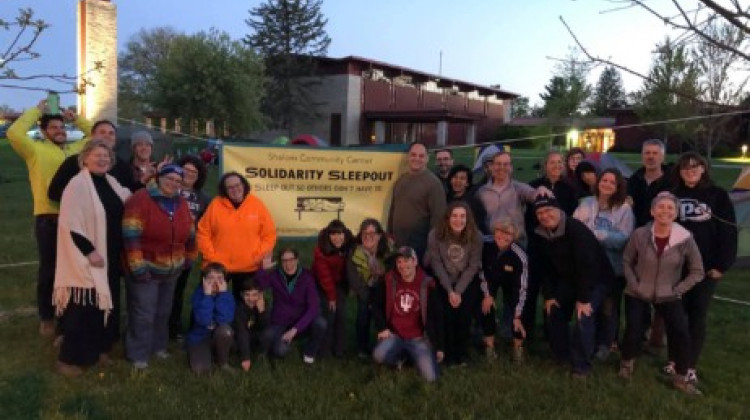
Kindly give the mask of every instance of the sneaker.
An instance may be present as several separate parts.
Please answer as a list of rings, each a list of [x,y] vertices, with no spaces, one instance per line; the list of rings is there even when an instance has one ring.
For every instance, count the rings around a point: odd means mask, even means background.
[[[64,336],[61,334],[56,336],[53,342],[53,347],[56,348],[60,348],[62,345],[64,340]]]
[[[698,384],[698,380],[697,373],[695,369],[688,369],[686,375],[686,380],[691,383],[694,384]]]
[[[57,372],[64,376],[69,377],[76,377],[80,376],[83,372],[82,368],[78,366],[68,364],[58,361],[56,366]]]
[[[618,377],[625,379],[631,379],[634,369],[634,360],[622,360],[620,363],[620,367],[618,373]]]
[[[485,347],[485,357],[487,361],[491,363],[498,359],[498,355],[493,347]]]
[[[155,351],[154,355],[157,359],[164,360],[171,358],[171,354],[167,351],[165,350],[161,350],[156,352]]]
[[[675,363],[670,361],[661,369],[662,373],[668,376],[675,376],[676,374]]]
[[[704,394],[692,383],[687,380],[687,375],[683,377],[678,375],[673,381],[673,386],[678,390],[688,395],[700,396]]]
[[[114,363],[113,362],[109,354],[110,353],[101,353],[99,356],[98,362],[97,362],[100,367],[105,367],[110,366]]]
[[[517,346],[519,347],[513,347],[512,350],[511,359],[514,364],[520,364],[524,362],[525,356],[525,352],[523,347],[521,346]]]
[[[237,369],[225,363],[218,368],[223,372],[225,372],[229,374],[235,374],[237,373]]]
[[[44,337],[49,337],[53,336],[55,332],[55,328],[54,321],[52,320],[42,320],[41,322],[40,320],[39,330],[39,334]]]
[[[315,358],[311,356],[305,355],[303,355],[303,362],[308,365],[310,365],[314,364],[315,360]]]
[[[137,361],[132,363],[133,369],[134,369],[138,371],[142,371],[148,368],[148,362],[144,361]]]
[[[610,349],[608,346],[604,345],[600,345],[597,350],[595,354],[595,358],[600,361],[606,361],[608,358],[610,354]]]

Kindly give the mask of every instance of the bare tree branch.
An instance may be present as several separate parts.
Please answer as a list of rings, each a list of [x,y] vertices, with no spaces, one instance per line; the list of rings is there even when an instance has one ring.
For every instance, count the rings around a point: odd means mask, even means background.
[[[679,25],[674,23],[670,23],[675,27],[693,32],[706,41],[726,50],[730,51],[746,60],[750,61],[750,55],[728,44],[719,42],[719,41],[711,37],[693,23],[688,16],[677,0],[672,0],[672,2],[682,15],[685,22],[685,26]],[[711,0],[704,0],[709,1]]]
[[[715,12],[723,17],[729,22],[736,27],[740,29],[746,33],[750,34],[750,28],[744,23],[739,20],[736,15],[731,12],[712,0],[698,0],[702,3]],[[739,10],[739,4],[738,7]]]

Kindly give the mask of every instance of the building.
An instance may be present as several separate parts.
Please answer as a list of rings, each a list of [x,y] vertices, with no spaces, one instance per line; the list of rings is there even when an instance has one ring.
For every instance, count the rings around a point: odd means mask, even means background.
[[[341,58],[318,58],[318,67],[321,78],[320,83],[313,88],[313,96],[318,104],[317,112],[322,116],[316,122],[295,129],[295,135],[307,133],[324,138],[333,146],[342,146],[393,143],[407,143],[419,140],[431,146],[471,144],[493,140],[498,128],[510,119],[511,102],[519,95],[499,89],[483,86],[355,56]]]

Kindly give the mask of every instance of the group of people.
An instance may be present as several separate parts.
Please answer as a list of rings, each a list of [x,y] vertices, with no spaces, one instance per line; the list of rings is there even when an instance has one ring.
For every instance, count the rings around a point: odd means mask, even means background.
[[[147,369],[151,358],[169,358],[168,339],[184,336],[190,367],[199,374],[217,368],[232,371],[230,353],[238,350],[241,369],[248,371],[257,357],[283,357],[297,341],[303,341],[302,360],[310,365],[320,356],[343,357],[346,352],[346,309],[350,293],[356,298],[355,342],[357,354],[391,366],[411,362],[428,382],[438,379],[440,365],[464,365],[468,359],[473,330],[481,339],[487,360],[497,359],[497,332],[510,343],[512,361],[520,362],[526,357],[524,344],[536,335],[538,294],[543,297],[543,332],[557,361],[570,363],[574,377],[587,377],[594,357],[605,359],[614,350],[621,352],[620,376],[630,378],[649,325],[653,335],[666,328],[669,358],[665,368],[676,388],[691,394],[698,394],[696,368],[705,338],[707,308],[718,282],[734,261],[738,244],[733,209],[726,192],[711,182],[708,162],[695,152],[682,154],[672,168],[664,165],[665,147],[658,139],[643,143],[643,167],[626,180],[617,169],[599,170],[580,149],[548,153],[541,164],[542,176],[527,184],[514,180],[512,155],[502,150],[487,158],[479,175],[464,165],[454,165],[450,148],[436,151],[436,174],[428,169],[429,153],[424,143],[411,143],[407,152],[408,170],[394,184],[387,223],[369,218],[362,221],[356,235],[339,220],[333,220],[319,232],[310,270],[302,267],[297,249],[284,247],[273,256],[277,238],[273,217],[239,172],[227,172],[219,179],[218,196],[210,200],[202,191],[206,178],[206,166],[199,157],[187,156],[176,163],[151,161],[153,141],[146,131],[132,135],[133,158],[129,164],[115,157],[116,126],[110,122],[75,120],[88,137],[80,142],[66,142],[62,123],[75,115],[43,115],[45,101],[25,112],[7,132],[12,146],[27,162],[34,201],[39,259],[38,297],[41,334],[61,336],[58,371],[71,375],[81,374],[83,367],[106,362],[120,333],[120,278],[124,278],[127,292],[125,354],[135,369]],[[191,269],[199,253],[202,257],[201,278],[191,296],[190,325],[184,328],[182,302]],[[47,139],[37,143],[26,136],[27,129],[38,119]],[[620,331],[623,294],[626,330]],[[263,292],[270,292],[273,302],[267,306]],[[61,316],[56,329],[52,319]]]

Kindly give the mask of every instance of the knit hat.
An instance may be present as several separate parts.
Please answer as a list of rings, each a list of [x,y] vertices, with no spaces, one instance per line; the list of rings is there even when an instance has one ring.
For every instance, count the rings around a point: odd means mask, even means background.
[[[598,174],[598,169],[595,164],[589,161],[585,160],[579,163],[575,170],[575,174],[580,178],[582,174],[587,172],[592,173]]]
[[[395,256],[398,258],[399,257],[408,258],[412,258],[417,259],[417,255],[414,249],[410,247],[406,246],[401,246],[397,251]]]
[[[143,142],[148,144],[153,145],[153,139],[150,133],[146,131],[136,131],[131,136],[131,148],[135,146],[138,143]]]
[[[180,177],[184,177],[184,170],[179,165],[173,164],[167,164],[162,167],[158,172],[158,177],[161,177],[168,174],[173,173],[174,173],[180,176]]]
[[[545,195],[539,195],[535,200],[533,204],[534,211],[538,210],[545,207],[549,207],[560,208],[558,201],[554,197]]]

